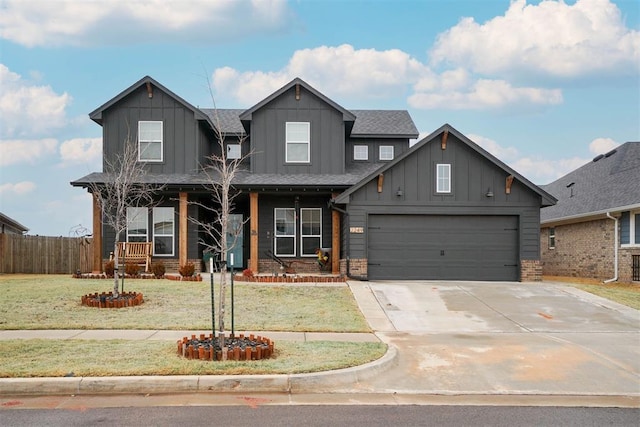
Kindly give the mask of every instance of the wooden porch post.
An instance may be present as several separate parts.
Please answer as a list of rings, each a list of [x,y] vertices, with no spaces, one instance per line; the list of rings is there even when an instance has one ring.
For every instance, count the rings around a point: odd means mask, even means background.
[[[340,214],[337,210],[332,210],[332,270],[332,274],[340,274],[340,268],[339,264],[340,260],[340,233],[341,225]],[[333,198],[337,197],[338,193],[332,195]]]
[[[97,195],[93,193],[93,249],[92,272],[99,275],[102,271],[102,214]]]
[[[188,231],[188,227],[187,200],[188,196],[186,192],[180,192],[179,195],[179,265],[185,265],[187,262],[187,255],[188,257],[187,246],[188,241],[187,237]]]
[[[258,273],[258,257],[259,259],[258,243],[258,192],[251,192],[250,195],[250,263],[249,267],[254,273]]]

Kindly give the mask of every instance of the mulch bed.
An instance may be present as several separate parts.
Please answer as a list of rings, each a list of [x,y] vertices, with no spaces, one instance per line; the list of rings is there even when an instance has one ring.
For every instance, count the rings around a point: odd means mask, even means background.
[[[227,349],[227,360],[244,361],[265,359],[271,357],[274,353],[274,342],[265,337],[251,335],[246,338],[242,333],[238,337],[230,336],[225,338],[225,346]],[[200,336],[192,335],[177,341],[177,354],[188,359],[197,359],[201,360],[218,361],[222,361],[222,350],[219,337],[214,337],[212,333],[207,336],[201,333]]]
[[[88,307],[105,308],[120,308],[137,306],[144,303],[143,294],[138,292],[124,292],[120,293],[116,296],[111,292],[104,292],[100,293],[88,294],[81,297],[81,304]]]

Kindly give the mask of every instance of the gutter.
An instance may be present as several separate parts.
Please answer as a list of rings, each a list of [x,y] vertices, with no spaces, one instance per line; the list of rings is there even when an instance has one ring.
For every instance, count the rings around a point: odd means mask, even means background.
[[[613,278],[606,280],[603,283],[607,284],[618,280],[618,255],[619,257],[618,248],[618,223],[619,221],[617,217],[613,217],[610,212],[606,212],[607,218],[614,220],[614,276]]]
[[[349,222],[349,213],[345,210],[337,207],[333,202],[334,201],[329,201],[329,208],[333,210],[337,211],[343,214],[345,218],[346,226],[347,231],[345,239],[346,249],[345,247],[346,257],[346,273],[347,277],[355,280],[364,281],[368,281],[368,278],[363,276],[356,276],[351,274],[350,269],[350,241]]]

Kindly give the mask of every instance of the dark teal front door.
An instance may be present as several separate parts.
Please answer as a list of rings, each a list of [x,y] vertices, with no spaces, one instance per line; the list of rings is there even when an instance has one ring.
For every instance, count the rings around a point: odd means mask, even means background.
[[[235,244],[228,253],[227,258],[227,265],[229,269],[232,265],[235,270],[243,268],[244,263],[243,256],[243,214],[230,214],[229,219],[227,237],[227,244],[230,245],[234,244],[235,239]],[[231,263],[231,255],[233,255],[233,263]]]

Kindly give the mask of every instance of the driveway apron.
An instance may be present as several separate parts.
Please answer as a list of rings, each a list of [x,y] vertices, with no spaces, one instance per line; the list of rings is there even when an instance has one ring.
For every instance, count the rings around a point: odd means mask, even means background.
[[[350,283],[351,288],[368,288],[389,321],[377,321],[372,326],[383,341],[398,348],[398,363],[396,367],[357,386],[361,389],[402,393],[493,394],[640,395],[640,312],[559,283],[383,281],[356,284]]]

